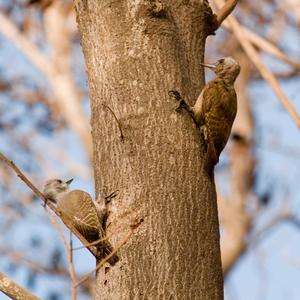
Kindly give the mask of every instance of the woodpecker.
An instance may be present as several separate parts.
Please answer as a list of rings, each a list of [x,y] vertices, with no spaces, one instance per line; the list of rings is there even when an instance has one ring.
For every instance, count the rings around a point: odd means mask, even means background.
[[[75,227],[87,241],[91,243],[104,237],[104,230],[102,226],[104,217],[107,213],[105,204],[102,208],[98,203],[93,201],[90,195],[84,191],[78,190],[69,191],[69,187],[73,179],[69,180],[65,182],[59,179],[52,179],[47,181],[46,181],[43,192],[46,198],[57,205],[61,212],[69,218]],[[108,241],[104,241],[99,244],[98,249],[100,250],[101,256],[107,256],[114,250]],[[113,266],[118,260],[118,256],[114,255],[107,261]]]
[[[200,64],[213,70],[216,76],[215,79],[206,84],[198,97],[194,106],[190,107],[177,91],[169,91],[169,94],[181,102],[178,109],[183,108],[188,111],[199,128],[207,146],[207,151],[213,165],[217,164],[219,160],[219,157],[229,138],[231,130],[237,111],[237,97],[234,87],[234,83],[240,71],[240,66],[232,57],[227,57],[218,60],[215,64]]]

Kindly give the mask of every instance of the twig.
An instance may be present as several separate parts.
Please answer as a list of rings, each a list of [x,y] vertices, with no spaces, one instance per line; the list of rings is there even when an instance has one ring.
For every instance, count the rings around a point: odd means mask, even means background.
[[[92,154],[92,145],[89,127],[90,127],[85,117],[84,112],[80,104],[80,97],[73,80],[70,75],[70,70],[62,70],[62,65],[58,66],[56,63],[57,60],[52,59],[43,54],[36,45],[29,40],[4,13],[0,12],[0,32],[17,47],[42,74],[46,76],[52,88],[54,94],[56,103],[60,108],[65,120],[68,124],[78,135],[86,149],[87,153],[91,158]]]
[[[0,247],[0,254],[1,256],[5,255],[6,256],[12,261],[18,264],[22,263],[27,267],[36,273],[42,273],[53,274],[63,276],[69,276],[69,273],[64,268],[60,268],[55,266],[51,267],[44,266],[37,263],[29,259],[18,252],[12,250],[12,249]]]
[[[52,65],[49,61],[34,44],[29,41],[25,36],[20,33],[15,25],[0,11],[0,32],[15,44],[16,47],[21,50],[36,67],[41,71],[48,76],[55,76],[55,70]]]
[[[28,300],[41,300],[41,299],[34,295],[26,289],[22,287],[16,283],[4,274],[0,272],[0,290],[5,294],[12,299],[19,300],[25,299]]]
[[[231,27],[233,32],[249,58],[254,64],[262,76],[270,85],[280,101],[292,118],[296,124],[297,127],[300,128],[300,117],[297,112],[295,108],[284,93],[275,77],[272,73],[262,61],[259,55],[254,47],[248,39],[243,29],[238,22],[233,16],[228,16],[228,22]],[[219,7],[224,4],[224,0],[214,0]]]
[[[260,36],[246,28],[241,25],[240,26],[242,27],[248,38],[254,45],[277,58],[287,63],[295,69],[300,71],[300,64],[289,58],[286,54],[273,44],[264,38]]]
[[[228,0],[217,13],[217,17],[218,27],[220,27],[222,23],[231,13],[234,9],[238,2],[238,0]]]
[[[272,43],[266,39],[253,32],[240,24],[239,25],[242,29],[249,40],[254,45],[267,53],[287,63],[291,66],[296,70],[300,70],[300,64],[291,59],[282,51]],[[232,29],[228,22],[226,20],[222,25],[227,29],[231,31]]]
[[[114,235],[115,235],[120,232],[120,230],[114,230],[111,234],[107,235],[104,237],[92,242],[85,245],[86,246],[81,246],[74,248],[73,247],[73,251],[82,249],[86,247],[87,246],[95,246],[107,240],[113,236]],[[122,227],[120,225],[120,228],[119,229]]]
[[[71,280],[72,300],[76,300],[76,283],[77,279],[76,278],[76,274],[74,265],[72,257],[72,253],[71,246],[69,247],[67,243],[66,239],[58,222],[55,218],[50,212],[46,210],[47,213],[52,223],[53,223],[57,230],[63,242],[64,248],[68,258],[69,267],[69,271]],[[71,231],[70,234],[70,238],[72,234],[72,232]]]
[[[141,220],[136,221],[136,223],[131,225],[130,228],[131,229],[127,236],[122,240],[121,240],[111,253],[99,262],[94,270],[85,275],[77,282],[76,287],[77,287],[83,283],[87,280],[88,280],[91,275],[95,272],[99,270],[111,257],[128,241],[133,234],[134,232],[140,225],[143,221],[143,219],[139,219]]]
[[[101,104],[108,109],[111,113],[116,121],[120,132],[120,137],[123,142],[124,138],[124,137],[122,129],[120,122],[113,111],[107,104],[103,103]]]
[[[0,152],[0,160],[1,160],[7,165],[14,170],[14,171],[17,175],[34,193],[35,194],[44,202],[44,204],[48,206],[63,222],[77,237],[83,244],[84,245],[88,245],[88,242],[86,240],[73,225],[69,218],[65,215],[49,201],[47,199],[30,181],[14,163],[15,162],[11,161],[7,158]],[[91,246],[86,246],[89,251],[96,257],[98,252],[96,248]]]
[[[70,230],[70,237],[69,254],[69,259],[71,271],[71,275],[72,289],[72,300],[76,300],[76,285],[77,279],[74,265],[73,260],[73,246],[72,233]]]

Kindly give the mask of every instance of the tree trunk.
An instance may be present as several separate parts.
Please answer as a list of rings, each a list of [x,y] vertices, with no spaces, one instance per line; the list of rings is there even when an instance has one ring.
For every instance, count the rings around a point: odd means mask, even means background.
[[[178,113],[174,110],[179,104],[168,96],[168,90],[176,89],[193,105],[204,83],[203,72],[199,64],[203,59],[209,9],[206,1],[175,1],[135,0],[102,1],[94,0],[80,0],[75,2],[82,45],[88,72],[92,113],[91,121],[94,149],[95,184],[97,196],[106,185],[110,191],[119,190],[119,195],[112,203],[108,234],[117,231],[111,240],[115,247],[123,238],[134,218],[144,218],[143,222],[119,252],[120,260],[115,267],[100,269],[97,275],[96,299],[197,299],[206,300],[223,299],[223,282],[220,256],[219,229],[213,172],[206,169],[206,153],[199,132],[187,112]],[[122,129],[124,140],[119,137]],[[120,225],[123,231],[118,233]]]

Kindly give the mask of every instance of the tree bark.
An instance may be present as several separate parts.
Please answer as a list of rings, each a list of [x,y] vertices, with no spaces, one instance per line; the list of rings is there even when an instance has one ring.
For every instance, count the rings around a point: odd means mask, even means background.
[[[204,83],[203,71],[199,64],[203,60],[208,16],[211,12],[206,1],[184,1],[126,0],[112,1],[80,0],[75,2],[77,17],[89,80],[92,115],[91,123],[94,147],[94,163],[96,195],[106,186],[111,190],[120,190],[119,197],[112,202],[108,234],[113,233],[121,226],[125,232],[113,235],[112,242],[116,248],[133,218],[144,218],[143,222],[136,232],[119,251],[120,260],[115,267],[100,269],[97,275],[96,299],[197,299],[206,300],[223,299],[223,282],[220,256],[219,229],[213,171],[206,168],[207,160],[205,149],[198,130],[187,112],[175,113],[178,103],[167,95],[169,90],[178,90],[193,105]],[[124,139],[120,139],[120,128],[124,135]],[[109,106],[113,113],[102,104]]]

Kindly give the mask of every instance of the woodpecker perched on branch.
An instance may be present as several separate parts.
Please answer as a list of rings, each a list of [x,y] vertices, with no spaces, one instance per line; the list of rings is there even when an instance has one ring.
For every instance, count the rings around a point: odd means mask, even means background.
[[[216,78],[205,85],[200,94],[194,106],[190,107],[186,101],[181,96],[179,92],[175,91],[169,91],[169,95],[173,97],[180,102],[179,108],[183,108],[187,110],[197,125],[200,129],[205,141],[210,159],[213,165],[218,163],[219,157],[229,138],[233,122],[237,112],[237,97],[234,87],[234,83],[240,71],[240,66],[232,57],[227,57],[219,60],[214,64],[200,64],[211,69],[216,73]]]
[[[65,182],[59,179],[51,179],[46,182],[43,192],[46,198],[55,203],[65,216],[66,216],[71,220],[74,226],[82,235],[87,241],[91,243],[104,237],[104,231],[102,226],[103,220],[107,213],[105,203],[102,208],[98,203],[93,201],[90,195],[84,191],[78,190],[69,191],[69,186],[74,179]],[[107,256],[114,250],[108,241],[102,241],[97,248],[99,249],[102,256]],[[118,260],[118,256],[114,255],[107,261],[113,266]]]

